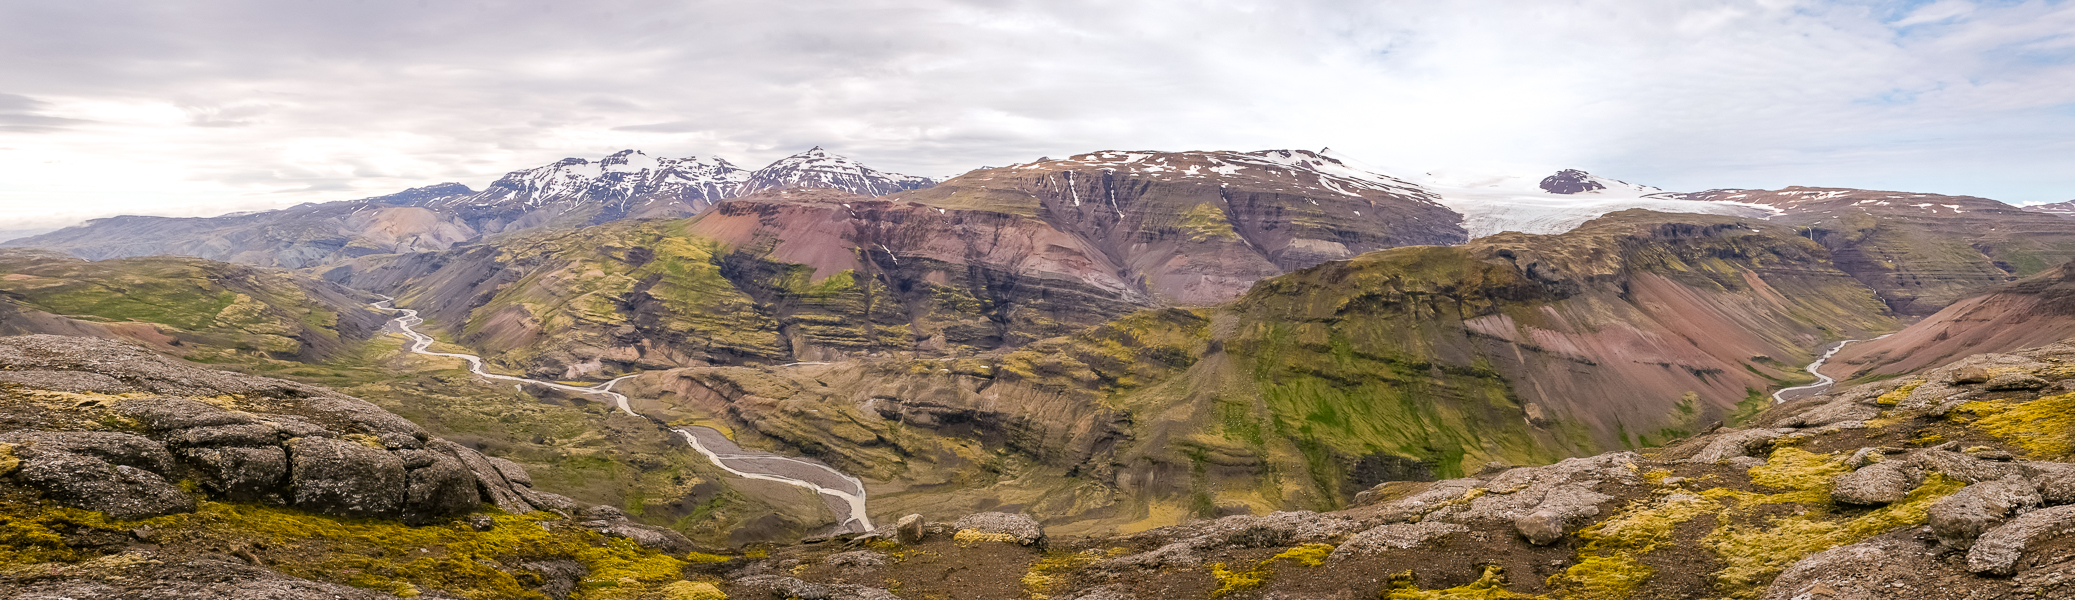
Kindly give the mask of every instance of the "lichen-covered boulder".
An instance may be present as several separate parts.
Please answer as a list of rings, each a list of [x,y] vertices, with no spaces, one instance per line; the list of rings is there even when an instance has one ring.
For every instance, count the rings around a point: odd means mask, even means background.
[[[277,446],[261,447],[187,448],[179,451],[183,462],[193,468],[201,485],[215,497],[237,502],[245,502],[281,499],[281,491],[286,481],[289,468],[286,450]]]
[[[33,446],[23,446],[12,450],[21,463],[15,477],[60,505],[86,510],[99,511],[118,519],[139,519],[193,511],[197,501],[155,473],[127,465],[112,464],[97,457],[52,450],[40,450]]]
[[[440,519],[467,513],[481,507],[482,501],[474,475],[459,461],[447,455],[418,450],[430,463],[407,470],[405,495],[401,517],[407,523],[415,525],[434,522]],[[404,466],[411,467],[407,461]]]
[[[1337,559],[1375,555],[1391,549],[1411,549],[1454,533],[1469,531],[1468,527],[1452,523],[1436,522],[1420,522],[1416,523],[1393,523],[1378,526],[1357,534],[1338,546],[1328,558]]]
[[[1764,449],[1776,438],[1794,432],[1790,429],[1748,429],[1717,434],[1703,449],[1688,460],[1697,463],[1716,463],[1739,457],[1747,457]]]
[[[10,443],[45,451],[64,452],[98,458],[111,464],[134,467],[162,475],[170,475],[173,463],[167,448],[158,441],[132,434],[111,432],[59,431],[41,431],[27,430],[0,433],[0,443]]]
[[[1928,511],[1928,523],[1932,532],[1942,544],[1950,548],[1965,550],[1971,547],[1979,536],[2021,514],[2039,506],[2042,501],[2035,487],[2028,481],[2014,477],[2006,479],[1970,485],[1934,504]]]
[[[137,420],[152,430],[163,431],[203,427],[247,424],[257,422],[257,417],[248,413],[230,411],[208,403],[184,398],[157,397],[128,400],[117,404],[116,410],[124,415]]]
[[[1901,501],[1922,481],[1921,473],[1914,469],[1894,462],[1873,463],[1858,470],[1840,475],[1833,479],[1832,497],[1836,502],[1858,505],[1883,505]]]
[[[2046,540],[2065,536],[2075,532],[2075,505],[2042,509],[2024,514],[1981,535],[1974,543],[1967,556],[1969,571],[2001,576],[2013,575],[2019,560],[2026,549]]]
[[[966,516],[955,522],[952,528],[956,535],[965,538],[995,539],[1014,542],[1023,545],[1038,545],[1046,538],[1043,529],[1031,516],[1018,513],[986,512]]]
[[[291,503],[300,508],[335,515],[367,517],[396,515],[405,497],[405,472],[401,460],[390,452],[351,441],[332,438],[300,438],[289,445]]]

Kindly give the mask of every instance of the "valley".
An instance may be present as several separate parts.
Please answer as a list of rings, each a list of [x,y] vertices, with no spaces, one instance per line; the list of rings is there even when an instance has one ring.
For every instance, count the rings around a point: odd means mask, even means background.
[[[196,245],[139,247],[205,256],[82,259],[52,252],[162,225],[149,219],[102,221],[21,242],[45,247],[0,250],[0,329],[122,340],[226,369],[332,387],[418,423],[429,433],[526,469],[530,487],[623,510],[626,523],[672,531],[730,565],[763,564],[751,552],[813,553],[799,541],[892,544],[894,522],[949,534],[969,529],[928,520],[1004,512],[1072,544],[1113,543],[1126,554],[1151,552],[1216,523],[1342,515],[1504,472],[1641,456],[1685,477],[1744,477],[1715,466],[1680,467],[1689,449],[1756,431],[1835,424],[1781,416],[1970,356],[2045,345],[2075,333],[2054,317],[2075,245],[2075,221],[1979,199],[1825,188],[1672,193],[1573,170],[1536,177],[1389,176],[1329,152],[1097,152],[978,170],[939,181],[887,174],[817,149],[754,173],[715,159],[657,159],[632,151],[516,172],[485,192],[435,186],[390,197],[179,224],[166,240],[202,231]],[[365,235],[355,218],[408,213],[448,234],[391,224],[380,244],[268,234],[302,223],[345,237]],[[1108,553],[1059,563],[1076,578],[1197,564]],[[1593,574],[1521,564],[1507,567],[1583,583]],[[1491,585],[1450,575],[1417,588]],[[1591,488],[1619,502],[1644,501],[1620,486]],[[988,550],[981,561],[1023,561],[1022,551]],[[739,592],[744,574],[700,580]],[[272,240],[233,253],[227,240]],[[1520,594],[1555,588],[1511,583]],[[1450,557],[1430,568],[1462,572]]]

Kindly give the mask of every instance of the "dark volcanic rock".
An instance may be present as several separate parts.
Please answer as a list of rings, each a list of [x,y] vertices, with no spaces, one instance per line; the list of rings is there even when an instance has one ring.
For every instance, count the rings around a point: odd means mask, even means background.
[[[32,447],[38,451],[61,452],[91,456],[113,464],[135,467],[163,475],[171,473],[172,458],[163,444],[145,437],[122,433],[104,432],[81,432],[17,431],[0,434],[0,443],[10,443]]]
[[[389,452],[348,441],[329,438],[301,438],[290,445],[292,504],[305,509],[330,514],[365,517],[395,515],[404,497],[405,473],[401,461]]]
[[[61,451],[45,451],[25,446],[14,450],[23,462],[16,476],[25,484],[40,491],[59,504],[76,508],[104,512],[117,519],[137,519],[193,511],[196,507],[195,500],[154,473],[126,465],[112,465],[98,458]]]
[[[1570,169],[1565,169],[1540,181],[1539,188],[1554,194],[1574,194],[1605,189],[1604,185],[1592,179],[1590,174],[1580,170]]]
[[[195,470],[204,489],[221,498],[233,501],[253,501],[279,499],[289,471],[287,453],[278,446],[258,447],[197,448],[183,449],[180,453],[182,460]]]
[[[460,461],[450,456],[421,450],[411,451],[430,459],[428,464],[407,472],[407,485],[402,517],[406,523],[417,524],[429,523],[441,518],[463,514],[478,508],[482,502],[475,477]]]

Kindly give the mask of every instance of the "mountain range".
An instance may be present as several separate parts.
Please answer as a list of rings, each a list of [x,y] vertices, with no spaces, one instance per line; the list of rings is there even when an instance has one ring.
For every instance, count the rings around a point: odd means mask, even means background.
[[[599,159],[567,158],[548,165],[511,172],[478,192],[458,183],[444,183],[358,200],[300,205],[286,209],[201,218],[124,216],[96,219],[75,227],[9,241],[5,245],[54,249],[93,260],[171,254],[261,265],[300,268],[329,264],[365,255],[439,250],[487,236],[545,227],[570,227],[627,219],[684,217],[700,213],[720,201],[760,190],[798,185],[838,189],[873,195],[934,185],[930,179],[878,171],[816,147],[750,172],[718,158],[658,158],[630,149]]]
[[[1673,192],[1574,170],[1532,174],[1396,173],[1328,151],[1102,151],[974,170],[942,181],[883,173],[817,148],[751,172],[716,158],[660,159],[633,150],[513,172],[481,191],[446,183],[374,198],[202,219],[119,217],[13,242],[0,253],[0,332],[121,339],[147,351],[338,390],[237,398],[198,388],[189,396],[252,412],[343,392],[425,428],[414,440],[345,438],[417,462],[418,449],[449,444],[514,464],[477,491],[535,498],[510,506],[555,535],[617,535],[697,561],[679,542],[742,556],[618,579],[642,591],[690,576],[720,593],[863,598],[905,585],[955,595],[992,584],[915,583],[925,553],[859,566],[796,540],[844,539],[864,552],[951,552],[1022,591],[1235,597],[1324,593],[1291,551],[1342,566],[1385,554],[1420,561],[1402,580],[1361,582],[1387,597],[1785,597],[1859,585],[1818,572],[1826,548],[1910,552],[1997,539],[1930,505],[2005,484],[2058,495],[2066,415],[2043,414],[2075,386],[2060,339],[2075,334],[2075,220],[2053,206],[2019,208],[1979,197],[1821,187]],[[484,549],[485,568],[439,581],[389,563],[302,550],[375,578],[293,568],[296,577],[482,592],[502,584],[549,591],[550,554],[588,569],[567,579],[597,588],[611,561],[561,548],[534,556]],[[857,535],[819,494],[704,460],[717,440],[730,460],[814,465],[852,476],[871,520],[1020,512]],[[0,373],[0,396],[25,408],[94,378]],[[143,428],[187,465],[228,444]],[[244,510],[217,479],[196,479],[205,515]],[[406,347],[390,306],[414,311],[435,355]],[[1918,565],[1951,589],[1992,589],[1994,579]],[[1029,530],[1068,541],[1051,555],[975,544],[1036,541]],[[100,412],[128,398],[66,405],[101,427],[132,427]],[[81,343],[39,338],[0,344],[0,360],[46,365],[5,350]],[[1811,362],[1843,385],[1774,398],[1773,392],[1813,382]],[[832,561],[778,565],[744,549],[776,542],[773,555]],[[2027,505],[2057,511],[2074,493]],[[784,576],[803,586],[867,586],[757,588]],[[107,371],[85,358],[68,370]]]

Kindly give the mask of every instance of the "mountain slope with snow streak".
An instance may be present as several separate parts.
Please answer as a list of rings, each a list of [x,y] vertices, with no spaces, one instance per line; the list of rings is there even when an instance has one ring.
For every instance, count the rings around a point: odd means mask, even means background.
[[[829,153],[818,146],[807,151],[784,158],[754,172],[746,174],[733,196],[744,196],[760,191],[793,187],[808,187],[834,189],[867,196],[878,196],[908,190],[925,188],[935,185],[936,181],[929,178],[878,171],[849,158]]]

